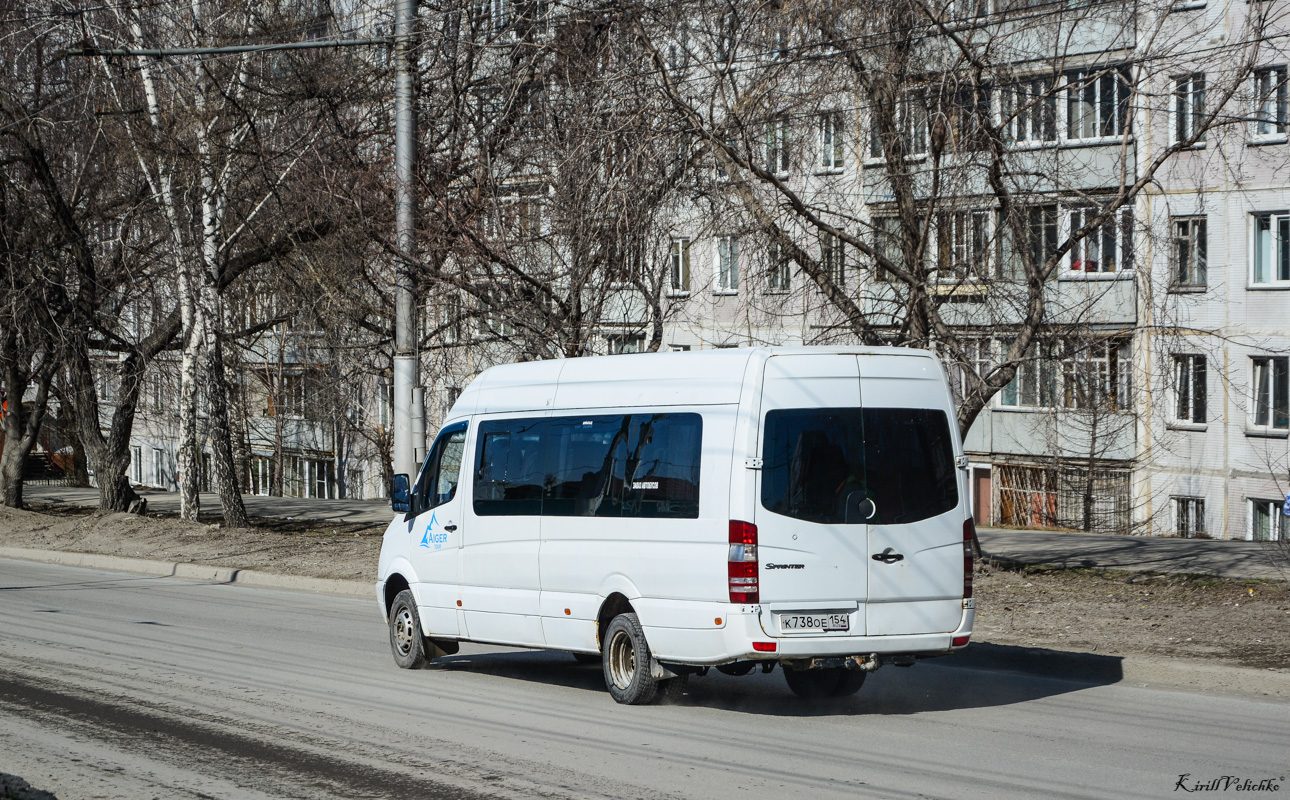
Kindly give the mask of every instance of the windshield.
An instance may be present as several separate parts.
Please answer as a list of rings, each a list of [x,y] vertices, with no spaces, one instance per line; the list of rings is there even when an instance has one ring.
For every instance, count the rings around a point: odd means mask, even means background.
[[[816,523],[842,523],[897,524],[914,522],[942,514],[959,505],[951,432],[946,414],[941,410],[896,408],[775,409],[766,414],[761,495],[763,506],[772,512]],[[865,498],[872,500],[877,509],[872,518],[865,519],[855,513]]]

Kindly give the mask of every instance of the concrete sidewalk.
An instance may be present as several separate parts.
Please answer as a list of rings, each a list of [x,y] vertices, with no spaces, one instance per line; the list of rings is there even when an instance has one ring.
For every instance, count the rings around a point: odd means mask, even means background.
[[[1290,579],[1290,543],[1199,540],[987,528],[980,528],[978,534],[984,554],[1003,560],[1025,563],[1172,573],[1195,573],[1230,578]],[[333,521],[383,527],[394,517],[386,500],[329,500],[251,496],[244,496],[244,504],[251,517],[282,518],[310,521]],[[97,507],[98,490],[60,487],[24,487],[24,497],[29,501],[83,507]],[[150,512],[178,513],[178,493],[144,492]],[[218,511],[220,502],[215,494],[201,494],[202,508]]]
[[[1204,574],[1227,578],[1290,579],[1290,543],[1210,540],[1057,532],[1052,531],[981,528],[977,531],[983,553],[1004,560],[1032,564],[1051,564],[1055,566],[1105,568],[1122,570]]]

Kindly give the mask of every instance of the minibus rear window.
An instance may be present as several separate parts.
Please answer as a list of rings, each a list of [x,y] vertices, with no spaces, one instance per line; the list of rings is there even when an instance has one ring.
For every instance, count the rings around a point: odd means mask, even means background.
[[[777,409],[766,413],[761,494],[763,506],[772,512],[807,521],[832,524],[847,522],[847,507],[866,497],[872,500],[877,512],[866,521],[872,524],[898,524],[914,522],[947,512],[959,504],[952,441],[947,415],[941,410],[896,408]]]

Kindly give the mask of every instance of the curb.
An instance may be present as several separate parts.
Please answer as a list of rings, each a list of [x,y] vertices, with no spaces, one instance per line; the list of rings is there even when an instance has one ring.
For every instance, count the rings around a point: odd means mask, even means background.
[[[375,582],[305,577],[242,569],[190,563],[170,562],[105,555],[10,547],[0,547],[0,558],[5,558],[93,569],[124,572],[155,577],[172,577],[199,583],[226,584],[258,588],[277,589],[348,598],[375,599]]]

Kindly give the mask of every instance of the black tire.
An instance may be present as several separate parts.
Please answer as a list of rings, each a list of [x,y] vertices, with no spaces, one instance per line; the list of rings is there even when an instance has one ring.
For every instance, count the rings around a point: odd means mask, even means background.
[[[421,669],[428,661],[426,643],[422,630],[414,598],[410,590],[403,590],[395,598],[389,613],[389,638],[395,662],[402,669]]]
[[[610,694],[617,703],[632,705],[647,704],[654,700],[661,682],[653,676],[650,669],[652,655],[636,614],[626,613],[617,616],[611,621],[606,631],[602,648],[602,665],[605,681]]]
[[[866,678],[868,673],[859,669],[843,669],[838,685],[827,696],[838,698],[852,696],[860,690]]]
[[[666,703],[674,703],[680,701],[684,694],[688,685],[689,674],[684,674],[676,677],[660,681],[658,687],[656,698],[660,701]]]
[[[805,700],[818,701],[830,696],[842,679],[845,669],[837,668],[798,670],[786,668],[784,674],[787,683],[792,693]]]
[[[572,653],[573,658],[580,664],[587,665],[601,663],[603,657],[599,654],[577,653]]]

